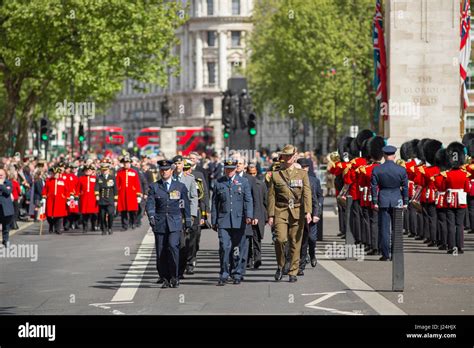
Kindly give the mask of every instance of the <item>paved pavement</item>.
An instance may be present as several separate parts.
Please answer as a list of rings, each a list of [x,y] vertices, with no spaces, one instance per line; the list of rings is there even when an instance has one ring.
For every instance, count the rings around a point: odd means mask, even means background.
[[[179,289],[161,289],[157,283],[153,233],[147,233],[148,225],[135,230],[117,231],[111,236],[103,236],[98,232],[83,233],[78,231],[58,235],[44,234],[39,236],[39,223],[28,226],[11,237],[12,244],[31,247],[29,257],[2,257],[0,264],[0,314],[217,314],[296,314],[337,315],[400,314],[473,314],[473,236],[467,234],[466,253],[457,257],[446,255],[413,240],[406,240],[405,270],[406,284],[404,293],[391,293],[391,263],[374,261],[376,257],[366,257],[364,261],[332,261],[324,257],[326,243],[343,243],[337,236],[337,219],[331,209],[331,198],[325,213],[325,241],[318,244],[319,263],[316,268],[307,267],[304,277],[299,277],[298,282],[290,285],[286,276],[282,282],[275,282],[273,277],[276,266],[271,236],[268,230],[263,245],[263,266],[257,270],[248,270],[243,283],[239,286],[229,284],[224,287],[216,287],[219,269],[217,234],[211,230],[203,230],[196,274],[184,278]],[[37,247],[37,261],[33,254]]]

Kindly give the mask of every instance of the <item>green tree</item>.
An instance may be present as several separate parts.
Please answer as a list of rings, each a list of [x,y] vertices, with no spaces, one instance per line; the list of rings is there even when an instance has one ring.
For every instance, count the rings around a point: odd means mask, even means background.
[[[255,3],[253,18],[254,28],[250,40],[251,59],[247,71],[250,87],[258,110],[262,112],[267,104],[271,104],[277,113],[298,119],[307,118],[317,126],[328,125],[334,142],[342,132],[347,132],[352,122],[353,104],[358,125],[364,127],[370,123],[374,108],[372,84],[373,70],[373,60],[371,26],[374,7],[373,0],[320,0],[316,1],[296,0],[262,0]]]
[[[167,71],[176,67],[179,60],[171,54],[171,49],[177,42],[175,31],[185,21],[184,10],[176,3],[163,0],[139,0],[135,1],[111,0],[104,1],[88,0],[40,0],[30,1],[12,0],[0,1],[0,70],[5,96],[3,111],[0,120],[0,154],[4,154],[12,145],[13,125],[16,121],[18,134],[15,151],[24,151],[27,140],[27,133],[35,116],[41,111],[54,111],[54,104],[63,100],[84,102],[90,100],[100,105],[108,101],[121,89],[123,80],[127,78],[164,85],[166,81]],[[74,97],[70,94],[74,85]]]

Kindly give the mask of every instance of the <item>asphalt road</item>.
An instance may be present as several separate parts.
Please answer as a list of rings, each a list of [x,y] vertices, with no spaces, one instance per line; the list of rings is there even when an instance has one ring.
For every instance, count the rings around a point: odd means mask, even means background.
[[[0,257],[0,314],[42,315],[47,314],[115,314],[119,315],[166,314],[261,314],[330,315],[413,314],[473,314],[473,237],[468,237],[465,254],[456,258],[443,254],[412,240],[405,241],[407,248],[405,274],[406,280],[405,293],[391,292],[391,262],[377,262],[375,257],[367,257],[362,261],[330,260],[325,257],[326,244],[343,243],[337,236],[337,218],[332,212],[329,198],[325,213],[325,240],[318,245],[319,263],[315,268],[307,267],[303,277],[298,277],[298,283],[288,283],[288,277],[277,283],[273,277],[276,266],[270,231],[267,229],[263,247],[263,265],[257,270],[248,270],[241,285],[217,286],[219,264],[217,233],[211,230],[203,230],[195,275],[187,275],[178,289],[162,289],[157,283],[153,233],[149,233],[147,224],[136,230],[120,231],[117,220],[117,231],[111,236],[103,236],[98,232],[72,232],[61,235],[39,234],[39,223],[28,226],[11,237],[12,244],[37,248],[37,257]]]

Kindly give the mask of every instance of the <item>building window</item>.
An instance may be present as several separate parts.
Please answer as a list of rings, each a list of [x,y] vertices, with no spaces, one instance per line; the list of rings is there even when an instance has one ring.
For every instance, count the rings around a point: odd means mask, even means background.
[[[208,85],[213,86],[211,85],[215,85],[216,81],[216,63],[214,62],[209,62],[207,63],[208,77]]]
[[[467,113],[466,116],[466,121],[465,126],[466,130],[465,131],[466,133],[470,132],[474,132],[474,113]]]
[[[207,0],[207,15],[209,16],[213,16],[214,14],[214,0]]]
[[[211,116],[214,112],[214,106],[213,99],[204,99],[204,102],[205,116]]]
[[[232,47],[240,47],[241,45],[241,31],[232,31],[231,33],[231,37]]]
[[[216,31],[208,31],[207,34],[207,43],[208,47],[215,47],[216,45]]]
[[[240,0],[232,0],[232,15],[240,15]]]

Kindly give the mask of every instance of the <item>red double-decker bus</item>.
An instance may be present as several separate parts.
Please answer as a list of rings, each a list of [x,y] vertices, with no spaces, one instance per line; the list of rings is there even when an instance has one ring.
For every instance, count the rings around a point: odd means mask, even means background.
[[[123,130],[121,127],[109,126],[96,126],[90,128],[91,136],[91,145],[92,149],[98,152],[101,152],[107,149],[112,150],[116,147],[124,145],[125,139],[123,135]]]
[[[176,135],[177,151],[184,155],[188,155],[191,151],[196,151],[200,152],[208,150],[214,143],[213,128],[209,127],[175,127]],[[143,128],[139,133],[136,139],[136,143],[139,148],[142,148],[147,145],[155,145],[160,146],[160,127],[149,127],[147,128]]]

